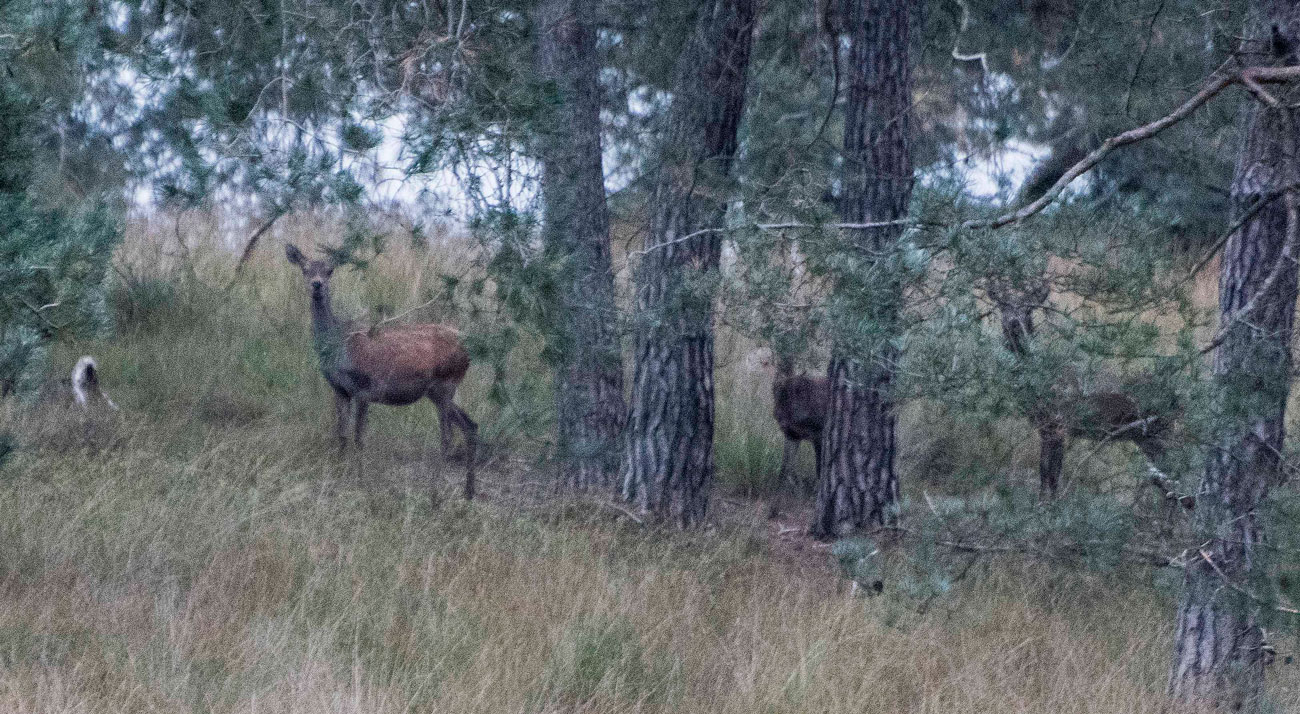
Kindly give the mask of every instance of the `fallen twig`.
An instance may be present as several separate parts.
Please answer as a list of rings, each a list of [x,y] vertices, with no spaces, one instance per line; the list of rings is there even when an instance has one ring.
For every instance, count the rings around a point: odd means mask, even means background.
[[[606,506],[619,512],[640,525],[644,525],[644,519],[621,505],[610,501],[600,501],[601,504]]]

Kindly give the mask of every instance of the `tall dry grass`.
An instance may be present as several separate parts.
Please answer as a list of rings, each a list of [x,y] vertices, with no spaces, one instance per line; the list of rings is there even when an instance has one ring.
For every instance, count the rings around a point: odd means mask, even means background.
[[[868,599],[847,595],[826,570],[774,560],[764,543],[743,525],[700,536],[646,532],[574,504],[521,514],[489,504],[427,511],[423,499],[370,492],[347,480],[340,468],[278,433],[215,438],[187,454],[167,455],[140,432],[115,454],[70,453],[23,459],[0,496],[5,543],[0,616],[0,710],[9,712],[208,711],[234,712],[891,711],[1156,712],[1168,641],[1166,605],[1121,577],[1038,572],[1031,564],[1001,563],[923,617],[889,595]]]
[[[1164,712],[1163,688],[1173,614],[1171,600],[1148,571],[1079,572],[1011,558],[981,559],[951,592],[921,604],[889,584],[879,597],[855,595],[835,573],[828,550],[783,542],[761,510],[734,494],[761,493],[780,456],[765,382],[745,357],[754,346],[728,332],[720,341],[718,457],[728,484],[719,502],[738,501],[714,530],[694,535],[646,529],[594,501],[528,498],[547,478],[501,432],[484,470],[488,499],[468,506],[450,497],[435,511],[424,496],[429,483],[451,495],[461,473],[426,467],[435,426],[431,408],[375,410],[361,479],[354,462],[329,450],[327,394],[311,355],[305,296],[279,245],[337,235],[334,225],[307,216],[286,219],[230,290],[232,257],[206,215],[181,220],[182,248],[168,222],[135,225],[118,261],[130,289],[113,300],[125,323],[112,340],[61,346],[64,361],[86,350],[100,357],[106,385],[123,414],[91,418],[6,404],[3,413],[23,442],[0,473],[0,709],[5,712],[787,712]],[[472,274],[474,257],[467,242],[448,239],[422,251],[397,240],[368,273],[338,277],[340,307],[355,314],[382,304],[400,311],[423,303],[440,273]],[[938,451],[929,442],[998,442],[1016,460],[1015,427],[982,434],[914,407],[905,421],[914,444],[904,462],[919,473]],[[486,425],[496,416],[486,397],[488,376],[472,370],[462,401]],[[1280,711],[1300,709],[1300,683],[1291,669],[1278,668],[1271,690]],[[434,304],[419,313],[475,330],[462,304]],[[520,354],[517,369],[545,376],[534,358]]]

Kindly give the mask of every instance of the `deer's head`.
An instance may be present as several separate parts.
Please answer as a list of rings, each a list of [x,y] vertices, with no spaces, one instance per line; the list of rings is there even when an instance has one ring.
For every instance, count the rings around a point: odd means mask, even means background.
[[[294,244],[287,244],[285,249],[287,258],[289,262],[299,267],[307,284],[313,303],[318,304],[329,304],[329,282],[336,265],[333,260],[308,260]]]

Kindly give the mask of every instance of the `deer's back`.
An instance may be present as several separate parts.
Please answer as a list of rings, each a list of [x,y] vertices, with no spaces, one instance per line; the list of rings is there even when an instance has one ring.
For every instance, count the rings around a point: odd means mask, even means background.
[[[1133,439],[1158,436],[1166,430],[1171,416],[1145,407],[1129,393],[1107,391],[1087,395],[1081,402],[1081,413],[1075,415],[1070,428],[1072,435],[1096,439],[1108,438]]]
[[[829,394],[829,386],[826,377],[797,376],[779,377],[773,382],[774,417],[784,434],[791,439],[808,439],[818,437],[822,431]]]
[[[445,326],[433,324],[411,324],[386,327],[373,334],[363,331],[351,333],[347,341],[347,355],[350,367],[380,381],[399,383],[444,381],[459,383],[467,371],[471,361],[455,330]]]

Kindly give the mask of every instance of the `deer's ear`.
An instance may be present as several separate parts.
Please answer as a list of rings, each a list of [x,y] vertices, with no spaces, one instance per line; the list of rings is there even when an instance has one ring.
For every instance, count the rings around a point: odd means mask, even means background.
[[[300,267],[300,268],[304,265],[305,261],[304,257],[298,248],[292,244],[286,244],[285,249],[286,256],[289,262]]]

